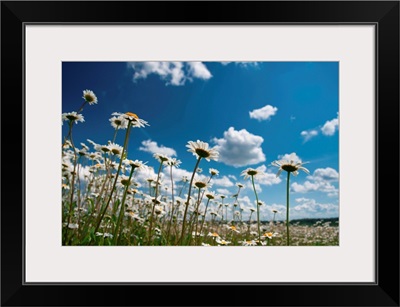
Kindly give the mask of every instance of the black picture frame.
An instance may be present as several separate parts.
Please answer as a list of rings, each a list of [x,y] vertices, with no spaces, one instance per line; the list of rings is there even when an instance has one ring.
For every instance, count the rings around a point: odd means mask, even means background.
[[[399,1],[190,1],[7,1],[1,1],[1,204],[1,306],[258,306],[399,306]],[[25,284],[24,279],[24,190],[26,183],[24,177],[25,138],[24,123],[24,26],[28,23],[58,24],[81,23],[113,23],[202,24],[206,23],[217,24],[375,24],[376,34],[376,160],[376,255],[376,283],[356,283],[285,284],[240,283],[224,284],[215,283],[117,284],[102,283],[96,284]],[[355,168],[364,166],[354,160]]]

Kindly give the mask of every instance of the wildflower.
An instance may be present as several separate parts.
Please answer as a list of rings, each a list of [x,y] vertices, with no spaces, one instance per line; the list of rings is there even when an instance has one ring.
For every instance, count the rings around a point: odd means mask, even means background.
[[[301,165],[305,164],[309,162],[301,162],[298,158],[295,153],[290,154],[290,155],[288,160],[277,160],[272,162],[271,165],[278,167],[279,167],[279,169],[276,175],[278,177],[281,173],[283,170],[289,173],[293,173],[294,177],[298,175],[298,170],[301,170],[308,174],[309,174],[309,170]]]
[[[232,242],[228,241],[227,241],[218,237],[217,239],[216,237],[216,242],[220,245],[228,245]]]
[[[212,200],[210,199],[215,199],[216,196],[214,192],[210,191],[206,191],[204,195],[209,199]]]
[[[219,238],[220,237],[218,233],[214,232],[213,233],[209,232],[207,235],[207,236],[215,238]]]
[[[210,244],[202,242],[201,245],[204,246],[212,246]]]
[[[268,232],[264,233],[262,237],[270,239],[273,239],[271,238],[275,235],[271,232]]]
[[[262,173],[264,172],[259,169],[247,168],[241,172],[241,176],[244,176],[244,180],[245,179],[258,176],[264,174]]]
[[[83,91],[83,95],[82,98],[84,98],[87,103],[88,101],[89,105],[96,104],[97,104],[98,100],[96,96],[93,91],[87,89]]]
[[[194,182],[194,186],[200,189],[205,188],[210,186],[210,184],[205,181],[199,180],[198,180]]]
[[[164,211],[162,206],[158,205],[155,205],[155,206],[154,210],[155,214],[160,215],[165,213],[165,211]]]
[[[68,121],[76,123],[80,122],[84,122],[84,118],[82,114],[78,114],[77,112],[73,111],[74,112],[64,113],[62,115],[62,120],[67,121],[65,120],[70,120]]]
[[[149,126],[148,122],[144,120],[139,118],[135,113],[128,112],[124,113],[114,112],[112,115],[120,117],[128,121],[128,124],[131,123],[132,127],[142,127]]]
[[[244,185],[240,183],[235,184],[238,186],[236,187],[243,188],[244,186]]]
[[[259,206],[263,206],[261,205],[265,206],[266,205],[264,201],[259,200],[257,203]]]
[[[170,166],[175,166],[177,168],[180,166],[181,162],[181,161],[175,158],[169,158],[169,160],[165,163]]]
[[[126,129],[128,126],[128,120],[127,120],[122,116],[120,116],[116,117],[114,116],[108,120],[111,122],[112,127],[118,130],[119,129]]]
[[[215,176],[219,175],[219,171],[213,168],[210,168],[209,171],[210,175]]]
[[[131,166],[133,168],[141,170],[145,169],[146,165],[144,165],[148,162],[143,163],[142,161],[137,160],[133,160],[125,159],[123,162],[127,165]]]
[[[185,146],[189,148],[188,151],[193,153],[197,158],[204,158],[208,161],[213,160],[217,161],[219,156],[219,154],[217,150],[213,148],[209,148],[209,144],[208,143],[197,140],[196,142],[191,141],[187,142],[189,143]]]
[[[243,246],[255,246],[257,245],[256,241],[252,240],[245,240],[247,241],[243,241],[241,242]]]
[[[110,143],[108,146],[109,151],[113,154],[119,156],[121,156],[123,149],[123,147],[119,145],[114,143]]]
[[[193,231],[192,234],[192,236],[197,237],[205,236],[202,234],[203,233]]]
[[[153,153],[153,157],[161,163],[167,163],[167,160],[168,162],[170,158],[167,156],[159,153],[155,153],[154,155]]]
[[[75,223],[76,224],[70,223],[68,224],[68,228],[72,229],[76,229],[79,228],[79,225]]]
[[[239,233],[241,232],[233,225],[229,226],[230,225],[226,225],[228,229],[229,229],[234,232]]]

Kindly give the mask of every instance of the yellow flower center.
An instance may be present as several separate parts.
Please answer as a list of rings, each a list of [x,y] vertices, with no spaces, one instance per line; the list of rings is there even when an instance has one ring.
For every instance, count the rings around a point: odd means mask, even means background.
[[[77,120],[79,118],[77,116],[73,115],[68,115],[65,117],[71,121]]]
[[[122,179],[121,182],[122,185],[127,186],[129,184],[129,180],[125,179]]]
[[[132,117],[137,120],[138,119],[140,118],[134,113],[130,112],[126,112],[125,114],[130,117]]]
[[[199,148],[198,147],[195,151],[200,157],[205,158],[209,157],[210,155],[209,151]]]
[[[255,170],[248,170],[247,173],[248,175],[253,176],[257,174],[257,171]]]
[[[90,94],[86,94],[85,93],[84,98],[87,102],[93,102],[94,101],[94,97]]]
[[[283,165],[280,167],[284,170],[288,172],[293,172],[297,170],[298,168],[296,166],[289,164],[284,164],[286,165]]]
[[[206,184],[203,182],[197,182],[196,181],[195,186],[200,189],[206,187]]]

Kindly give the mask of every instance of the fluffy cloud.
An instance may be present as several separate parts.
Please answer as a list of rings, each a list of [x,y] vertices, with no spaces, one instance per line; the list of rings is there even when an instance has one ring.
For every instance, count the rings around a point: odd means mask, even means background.
[[[338,181],[339,176],[338,172],[334,169],[329,167],[325,168],[319,168],[314,171],[312,176],[308,176],[307,178],[312,180],[319,181]]]
[[[312,138],[318,135],[318,131],[316,130],[311,130],[307,131],[302,131],[301,134],[302,138],[303,136],[304,142],[310,141],[309,140]]]
[[[261,146],[264,140],[262,137],[249,133],[246,129],[236,130],[233,126],[223,133],[223,138],[214,138],[213,141],[216,145],[215,147],[219,152],[219,161],[231,166],[239,167],[256,164],[266,160],[265,154],[263,152]]]
[[[282,181],[281,180],[280,178],[276,176],[276,173],[272,173],[268,170],[267,172],[267,169],[265,165],[263,165],[257,168],[257,169],[261,171],[262,173],[256,177],[256,182],[261,185],[270,186],[274,184],[278,184]]]
[[[290,209],[291,217],[292,219],[305,218],[320,218],[337,217],[339,213],[339,208],[337,204],[328,203],[326,204],[317,203],[314,199],[300,198],[295,201],[301,204],[295,206]]]
[[[234,186],[234,183],[226,176],[221,177],[223,178],[212,178],[211,182],[213,185],[213,186],[230,187]]]
[[[139,79],[146,79],[150,74],[154,74],[159,76],[161,80],[165,81],[166,85],[183,86],[187,80],[191,81],[195,78],[206,80],[211,78],[212,75],[207,68],[202,62],[160,62],[129,62],[127,66],[134,70],[133,79],[135,82]]]
[[[189,67],[188,71],[189,73],[188,75],[193,77],[205,80],[210,79],[212,76],[210,72],[205,65],[201,62],[187,62],[188,67]]]
[[[227,197],[231,195],[231,191],[227,190],[229,189],[220,188],[216,190],[218,194],[222,195],[227,196]]]
[[[275,115],[278,109],[277,108],[270,105],[267,105],[259,109],[254,109],[254,110],[249,112],[250,118],[256,119],[259,121],[267,120],[270,119],[271,116]]]
[[[332,168],[328,168],[330,167],[324,169],[320,168],[315,170],[312,175],[308,176],[306,181],[302,184],[295,182],[291,185],[291,191],[299,193],[305,193],[313,191],[318,191],[322,192],[327,193],[327,195],[332,197],[338,195],[338,189],[331,183],[338,181],[338,172]]]
[[[331,120],[326,121],[324,125],[315,129],[305,130],[300,133],[300,134],[303,139],[305,143],[319,134],[319,130],[321,131],[323,135],[327,136],[331,136],[335,134],[335,133],[338,129],[338,117]]]
[[[156,142],[149,140],[144,140],[146,141],[142,141],[142,146],[138,149],[145,152],[153,153],[152,154],[156,153],[165,155],[170,157],[175,156],[177,155],[175,150],[173,148],[169,148],[162,145],[160,146],[158,146],[157,142]]]
[[[338,118],[336,118],[326,122],[321,129],[322,133],[327,136],[333,136],[338,127]]]
[[[292,160],[295,162],[301,162],[302,160],[297,154],[293,152],[293,153],[281,155],[278,155],[278,159],[281,160],[289,161]]]

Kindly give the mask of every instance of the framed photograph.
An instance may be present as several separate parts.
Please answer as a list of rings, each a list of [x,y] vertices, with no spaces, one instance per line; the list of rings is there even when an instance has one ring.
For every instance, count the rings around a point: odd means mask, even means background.
[[[2,48],[2,113],[1,298],[2,306],[230,306],[399,306],[399,1],[259,1],[255,2],[225,1],[125,1],[119,2],[5,1],[1,2]]]

